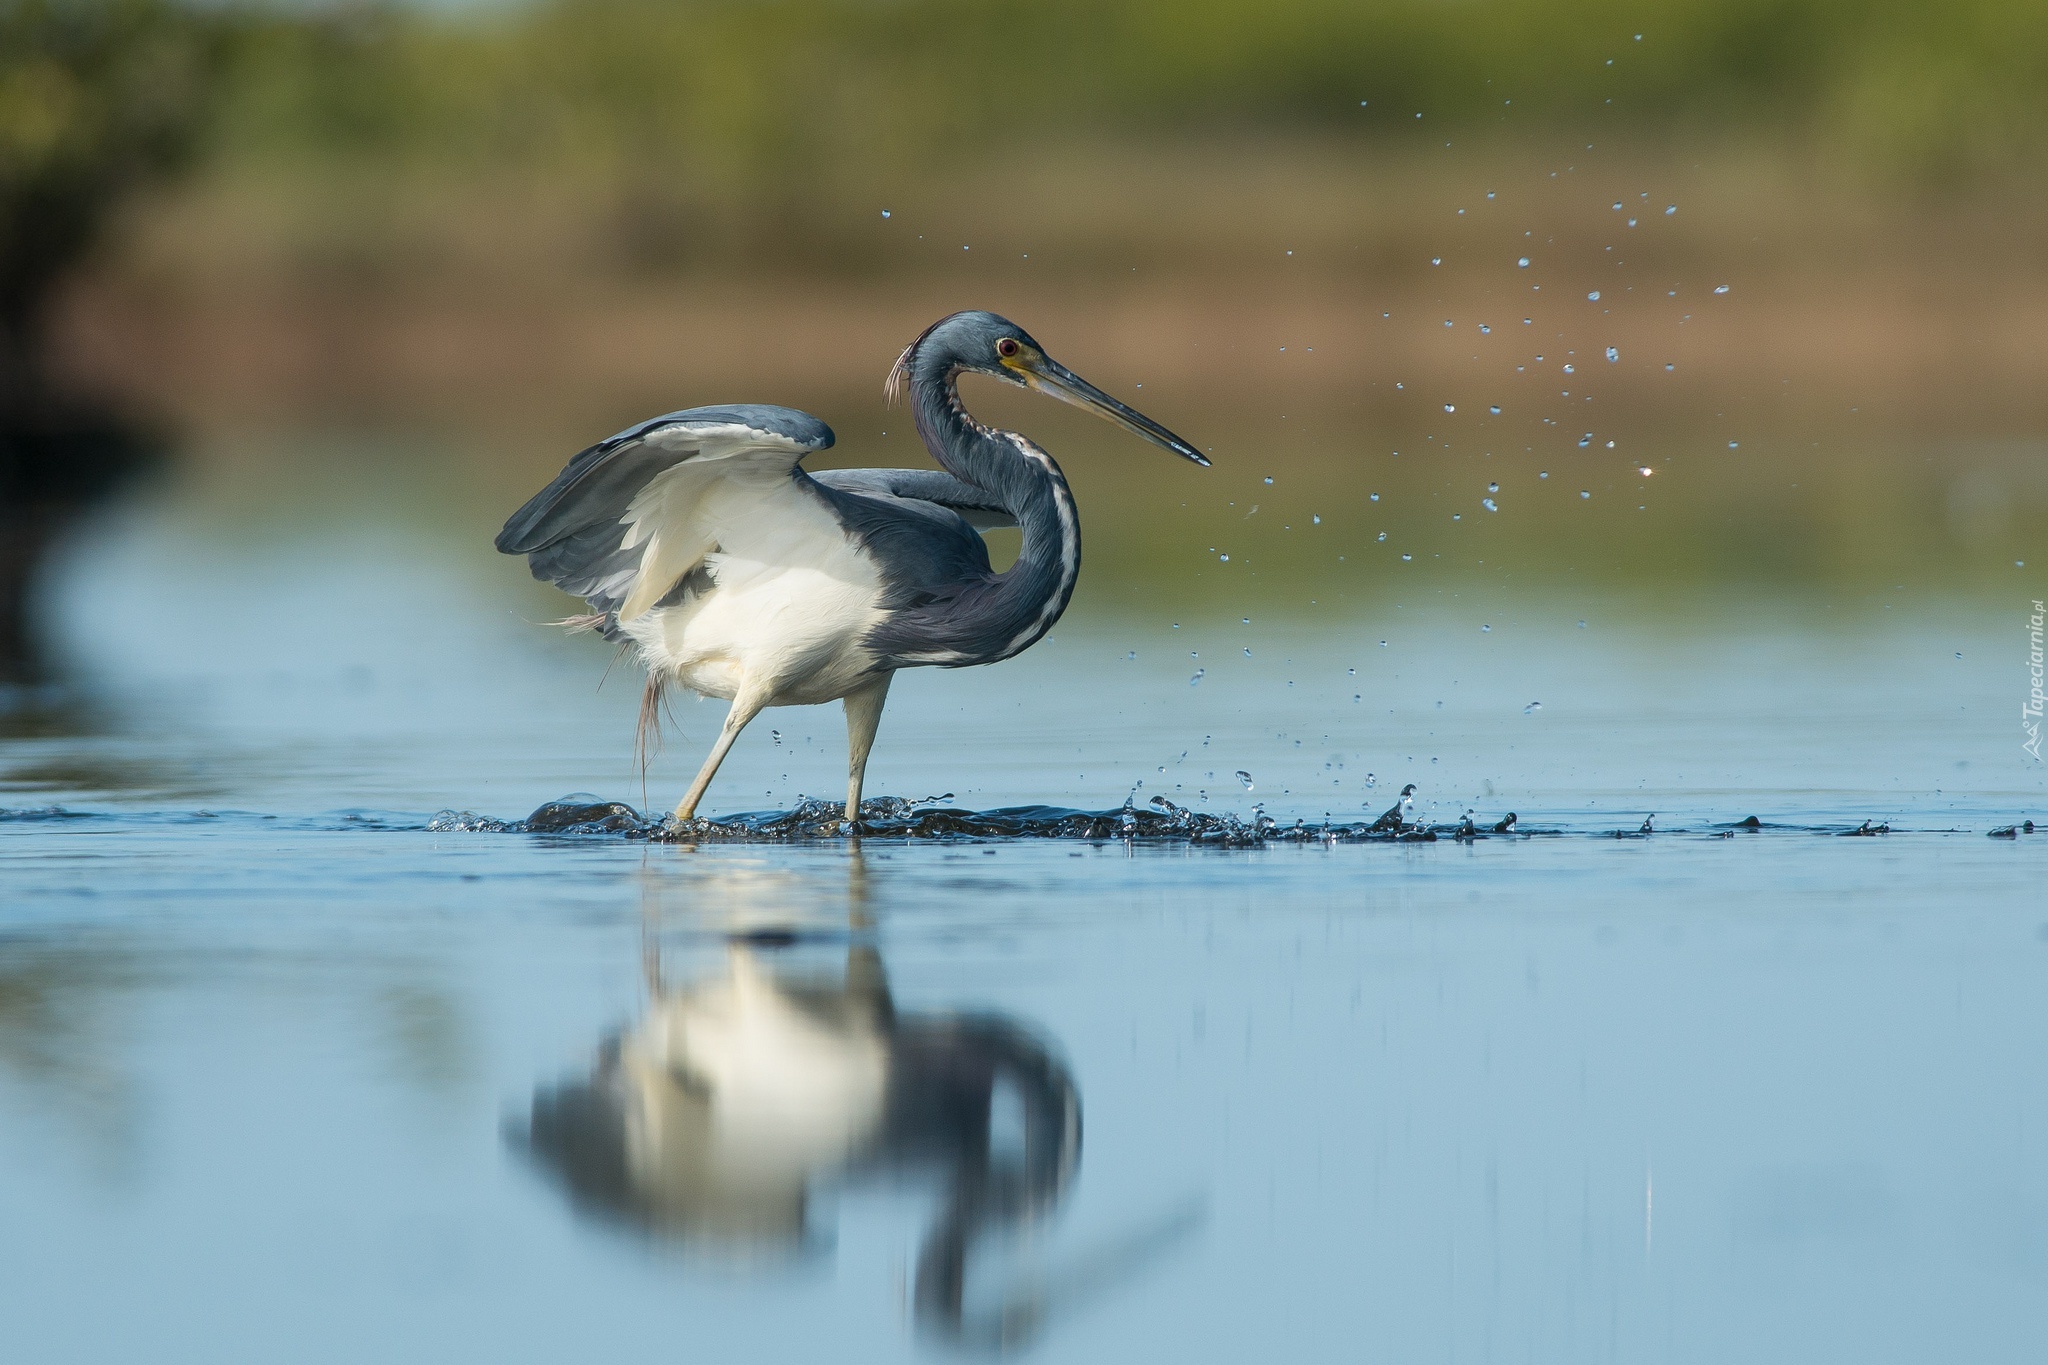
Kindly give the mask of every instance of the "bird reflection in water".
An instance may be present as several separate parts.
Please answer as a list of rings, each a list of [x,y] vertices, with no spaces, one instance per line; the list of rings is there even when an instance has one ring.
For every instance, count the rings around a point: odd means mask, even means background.
[[[1074,1179],[1080,1152],[1080,1101],[1071,1074],[1046,1043],[1016,1021],[993,1013],[909,1013],[895,1010],[879,953],[859,933],[855,932],[840,970],[806,974],[782,967],[776,947],[791,936],[758,932],[733,938],[724,970],[678,986],[662,982],[657,950],[648,954],[652,1001],[644,1017],[604,1041],[589,1075],[537,1091],[529,1119],[511,1138],[560,1183],[579,1210],[731,1261],[771,1260],[802,1252],[818,1240],[809,1220],[814,1192],[868,1177],[937,1177],[941,1203],[919,1249],[913,1302],[920,1329],[963,1345],[1012,1348],[1032,1338],[1044,1317],[1047,1279],[1018,1271],[1018,1242],[1058,1209]]]

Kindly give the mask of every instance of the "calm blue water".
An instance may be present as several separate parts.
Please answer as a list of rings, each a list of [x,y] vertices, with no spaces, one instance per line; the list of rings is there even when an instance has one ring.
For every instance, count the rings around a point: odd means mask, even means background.
[[[2048,806],[2017,731],[2023,602],[1908,599],[1850,614],[1804,605],[1414,595],[1354,613],[1262,619],[1215,600],[1156,617],[1086,598],[1050,641],[1002,668],[900,678],[870,776],[871,793],[1104,808],[1158,794],[1209,810],[1356,821],[1415,781],[1424,817],[1518,815],[1553,838],[1232,851],[1050,842],[698,847],[425,830],[445,806],[510,818],[576,789],[662,808],[679,794],[720,712],[684,703],[643,793],[630,751],[637,678],[531,624],[551,608],[487,555],[390,519],[232,534],[169,498],[110,514],[51,573],[67,685],[12,704],[0,740],[0,807],[47,813],[0,820],[0,1313],[10,1359],[238,1361],[556,1359],[653,1352],[736,1360],[895,1359],[1001,1349],[1040,1359],[1748,1360],[2010,1358],[2033,1344],[2048,1300],[2048,836],[1985,837]],[[713,791],[712,811],[764,810],[840,787],[842,723],[823,709],[770,713],[747,734]],[[1752,815],[1808,830],[1712,837],[1708,826]],[[1833,836],[1867,819],[1891,824],[1882,839]]]

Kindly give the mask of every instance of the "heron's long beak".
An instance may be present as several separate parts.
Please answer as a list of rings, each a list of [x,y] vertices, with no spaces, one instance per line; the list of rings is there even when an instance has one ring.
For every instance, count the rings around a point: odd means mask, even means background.
[[[1027,347],[1027,356],[1011,364],[1029,386],[1092,413],[1129,432],[1204,467],[1212,462],[1186,442],[1162,426],[1101,391],[1048,357],[1030,354]]]

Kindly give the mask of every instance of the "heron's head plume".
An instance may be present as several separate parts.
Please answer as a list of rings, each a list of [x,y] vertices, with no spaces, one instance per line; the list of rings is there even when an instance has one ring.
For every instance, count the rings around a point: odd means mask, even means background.
[[[891,370],[885,391],[890,401],[897,401],[908,387],[949,379],[963,371],[989,375],[1003,382],[1042,392],[1084,409],[1141,438],[1205,467],[1211,462],[1178,436],[1098,389],[1047,356],[1037,342],[1019,326],[995,313],[967,310],[949,316],[932,325],[903,351]]]
[[[1040,354],[1037,345],[1022,328],[996,314],[972,309],[949,315],[926,328],[899,356],[889,374],[886,392],[890,402],[898,401],[920,373],[941,376],[966,371],[985,374],[1022,387],[1026,383],[1018,373],[1002,364],[1003,359],[1017,357],[1025,348]]]

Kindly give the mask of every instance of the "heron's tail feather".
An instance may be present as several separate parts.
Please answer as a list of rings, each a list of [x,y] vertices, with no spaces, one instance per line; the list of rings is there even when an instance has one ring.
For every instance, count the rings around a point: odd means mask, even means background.
[[[596,632],[602,633],[606,631],[611,620],[611,613],[607,612],[572,615],[547,624],[564,628],[571,633]]]
[[[666,698],[668,679],[662,672],[650,671],[646,678],[636,729],[635,756],[644,784],[647,768],[652,757],[661,747],[661,714]]]

